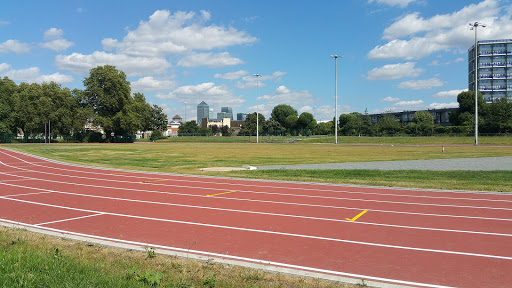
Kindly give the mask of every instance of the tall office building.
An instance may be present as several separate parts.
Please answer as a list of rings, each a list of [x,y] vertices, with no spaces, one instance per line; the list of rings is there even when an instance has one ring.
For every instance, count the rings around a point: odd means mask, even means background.
[[[237,116],[237,120],[240,121],[245,121],[246,119],[247,114],[243,113],[238,113]]]
[[[230,118],[230,120],[234,120],[233,119],[232,107],[221,107],[221,113],[225,113],[224,116],[226,118]]]
[[[204,118],[209,118],[209,106],[203,101],[198,105],[197,106],[197,122],[200,127],[201,125],[203,117]]]
[[[478,89],[487,102],[493,102],[501,98],[507,97],[510,102],[512,99],[512,39],[506,39],[502,40],[494,40],[478,41],[478,55],[476,60],[478,77]],[[475,49],[474,45],[468,51],[468,90],[475,91]]]

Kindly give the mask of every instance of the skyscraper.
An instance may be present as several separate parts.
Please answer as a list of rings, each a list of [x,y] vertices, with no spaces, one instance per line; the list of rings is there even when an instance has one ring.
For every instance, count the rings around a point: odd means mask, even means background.
[[[230,120],[234,120],[233,119],[232,107],[221,107],[221,112],[222,112],[226,113],[224,115],[225,118],[230,118]]]
[[[502,40],[494,40],[478,41],[478,53],[476,61],[478,66],[478,90],[487,102],[492,102],[502,98],[507,97],[509,101],[512,100],[512,39],[506,39]],[[474,44],[468,51],[468,90],[475,91],[475,61]]]
[[[197,122],[200,127],[201,125],[203,117],[204,118],[209,118],[209,106],[203,100],[201,103],[197,105]]]

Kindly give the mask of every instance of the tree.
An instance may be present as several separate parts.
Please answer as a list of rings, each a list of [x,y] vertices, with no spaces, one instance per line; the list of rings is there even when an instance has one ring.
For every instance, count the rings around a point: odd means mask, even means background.
[[[303,132],[300,133],[304,134],[304,130],[306,130],[309,136],[316,127],[316,121],[311,113],[306,112],[302,112],[298,118],[297,123],[298,128]]]
[[[269,134],[275,135],[276,133],[280,133],[283,129],[283,127],[281,125],[281,124],[271,117],[265,122],[264,128],[264,132],[265,131]]]
[[[317,127],[316,125],[315,134],[318,135],[327,135],[333,132],[333,126],[334,126],[332,122],[321,122],[323,123],[318,123]]]
[[[297,111],[292,107],[290,105],[282,104],[281,104],[274,107],[271,113],[271,117],[281,125],[281,126],[286,127],[285,121],[288,116],[293,115],[297,118],[298,114]]]
[[[433,135],[434,121],[433,117],[429,112],[425,111],[417,111],[413,116],[412,122],[416,124],[417,133],[424,135]]]
[[[254,112],[255,113],[248,114],[244,123],[241,128],[241,133],[246,134],[252,135],[256,134],[256,129],[258,125],[259,127],[259,133],[263,132],[263,127],[265,123],[265,118],[262,114]],[[256,118],[256,114],[258,114],[258,122],[260,123],[257,123]]]
[[[459,109],[451,113],[449,117],[451,123],[457,126],[466,126],[471,123],[469,123],[468,114],[474,117],[475,107],[475,99],[473,91],[465,91],[458,94],[457,99],[458,104],[459,102]],[[484,119],[487,114],[488,106],[481,93],[478,93],[478,120],[481,125],[485,126]],[[471,122],[474,127],[474,118]]]
[[[352,113],[350,114],[343,114],[339,116],[339,129],[342,134],[351,136],[354,135],[358,135],[361,127],[360,119],[356,113]]]
[[[398,132],[400,128],[400,124],[397,119],[393,114],[389,113],[385,113],[381,119],[380,118],[377,124],[378,128],[380,132],[385,134],[392,135]]]
[[[297,123],[298,119],[297,115],[291,114],[292,115],[288,115],[286,118],[283,126],[290,131],[291,130],[296,128]]]
[[[178,133],[181,135],[182,134],[194,134],[199,132],[199,128],[195,120],[193,120],[188,122],[187,122],[180,126],[179,129]]]
[[[18,87],[15,82],[6,77],[2,79],[0,77],[0,133],[15,133],[17,128],[15,124],[16,123],[15,116],[16,97],[15,96],[18,90]]]
[[[133,111],[130,106],[133,101],[131,94],[130,84],[126,79],[126,75],[123,71],[118,71],[114,66],[107,65],[103,66],[99,66],[90,70],[90,75],[83,81],[85,89],[84,94],[86,103],[94,110],[94,121],[102,127],[109,138],[112,132],[116,134],[135,133],[139,126],[137,115]]]
[[[489,104],[489,112],[485,123],[482,127],[482,132],[493,133],[512,133],[512,102],[507,101],[507,98],[503,98],[498,101]]]

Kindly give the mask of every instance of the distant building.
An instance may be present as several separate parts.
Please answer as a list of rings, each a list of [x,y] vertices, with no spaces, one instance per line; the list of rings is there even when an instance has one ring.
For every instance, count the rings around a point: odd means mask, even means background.
[[[247,114],[243,113],[238,113],[237,116],[237,120],[240,121],[245,121],[247,116]]]
[[[397,112],[374,114],[369,114],[372,124],[376,124],[385,114],[390,114],[394,116],[401,124],[406,124],[412,121],[414,114],[419,111],[405,111],[401,112]],[[443,109],[436,109],[426,110],[433,116],[434,124],[444,126],[450,126],[454,125],[449,121],[449,116],[451,112],[456,110],[459,108],[445,108]],[[425,111],[424,109],[420,111]]]
[[[494,40],[478,41],[478,53],[476,61],[477,65],[475,65],[475,46],[473,45],[468,51],[468,90],[475,91],[475,67],[478,67],[477,71],[478,75],[478,89],[487,102],[493,102],[498,99],[507,97],[509,101],[512,100],[512,39],[507,39],[503,40]]]
[[[203,100],[197,107],[197,122],[199,126],[202,126],[201,122],[203,118],[209,118],[209,114],[210,110],[208,104],[206,104]]]
[[[177,115],[175,115],[172,119],[173,122],[176,122],[183,123],[183,120],[181,116]]]
[[[230,118],[230,120],[233,120],[233,116],[232,109],[231,107],[221,107],[221,113],[225,113],[223,118],[225,117],[226,118]],[[217,119],[222,119],[222,118],[217,117],[219,118]]]

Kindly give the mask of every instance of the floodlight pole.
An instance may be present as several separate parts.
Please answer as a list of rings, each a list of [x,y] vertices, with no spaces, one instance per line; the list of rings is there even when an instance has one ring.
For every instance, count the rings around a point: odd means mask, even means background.
[[[474,90],[475,98],[475,140],[474,145],[478,147],[478,68],[479,70],[478,63],[478,51],[477,34],[477,30],[478,26],[485,27],[487,27],[483,24],[478,22],[473,22],[475,23],[469,23],[470,28],[475,31],[474,57],[475,77],[475,86]]]
[[[185,124],[187,120],[187,102],[184,102],[185,108]]]
[[[337,97],[338,99],[337,92],[337,58],[342,58],[341,56],[335,55],[331,55],[332,59],[333,57],[335,61],[335,115],[334,119],[335,125],[335,144],[337,144],[338,143],[337,138],[338,138],[337,134],[338,126],[338,119],[337,114],[338,116],[337,109]]]
[[[258,101],[259,95],[259,77],[263,77],[262,76],[258,74],[254,74],[257,80],[257,112],[256,110],[257,114],[257,125],[256,138],[256,142],[259,143],[259,99]]]

